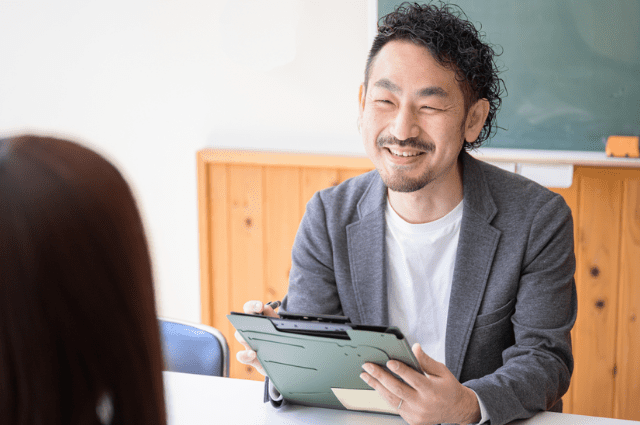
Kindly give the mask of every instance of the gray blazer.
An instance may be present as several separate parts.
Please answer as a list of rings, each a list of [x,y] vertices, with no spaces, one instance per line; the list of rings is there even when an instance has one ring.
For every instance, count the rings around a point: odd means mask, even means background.
[[[573,367],[570,332],[576,318],[577,304],[574,276],[575,260],[571,211],[562,197],[527,179],[477,160],[462,151],[464,207],[450,299],[445,346],[445,363],[458,380],[476,392],[485,405],[493,425],[531,416],[541,410],[562,411],[561,398],[568,388]],[[385,214],[387,189],[375,170],[314,194],[308,205],[294,243],[289,288],[281,309],[292,312],[346,315],[355,323],[388,326],[387,281],[385,245]]]

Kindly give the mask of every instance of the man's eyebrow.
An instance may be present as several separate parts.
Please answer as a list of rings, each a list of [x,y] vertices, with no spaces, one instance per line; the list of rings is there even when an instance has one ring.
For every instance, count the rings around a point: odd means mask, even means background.
[[[418,90],[416,93],[418,97],[432,97],[430,96],[444,97],[442,98],[448,97],[448,93],[442,88],[437,86],[431,86]],[[402,91],[400,87],[388,79],[386,78],[382,78],[374,83],[374,86],[382,88],[399,95]]]
[[[422,89],[417,92],[418,97],[427,97],[434,96],[441,97],[445,98],[448,97],[448,93],[442,88],[437,86],[433,86],[431,87],[427,87]]]
[[[383,78],[375,82],[374,86],[382,88],[397,94],[401,93],[401,88],[387,78]]]

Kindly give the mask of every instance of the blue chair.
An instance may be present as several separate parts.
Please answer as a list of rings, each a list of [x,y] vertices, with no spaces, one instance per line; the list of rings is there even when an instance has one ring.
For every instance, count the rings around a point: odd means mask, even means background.
[[[164,318],[159,318],[164,361],[166,371],[216,376],[229,377],[229,349],[225,337],[216,329],[209,326]]]

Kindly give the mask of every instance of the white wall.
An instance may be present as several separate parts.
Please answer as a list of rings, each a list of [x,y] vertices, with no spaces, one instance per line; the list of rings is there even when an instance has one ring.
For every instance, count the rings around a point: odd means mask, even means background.
[[[0,0],[0,136],[26,131],[67,136],[90,145],[117,163],[137,194],[152,248],[160,315],[200,322],[199,270],[195,157],[198,150],[204,147],[222,147],[332,153],[364,154],[356,128],[358,85],[361,81],[367,52],[367,0],[114,0],[106,1],[64,0]]]

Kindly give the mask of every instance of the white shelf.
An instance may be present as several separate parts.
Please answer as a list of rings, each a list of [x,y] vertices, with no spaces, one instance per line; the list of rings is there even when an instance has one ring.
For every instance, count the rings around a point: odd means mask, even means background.
[[[603,152],[585,152],[575,151],[519,149],[490,148],[486,147],[470,152],[474,157],[489,162],[502,162],[521,163],[544,164],[552,165],[557,164],[564,164],[588,166],[619,167],[640,168],[640,158],[619,158],[609,157]]]

